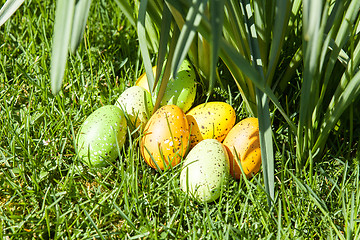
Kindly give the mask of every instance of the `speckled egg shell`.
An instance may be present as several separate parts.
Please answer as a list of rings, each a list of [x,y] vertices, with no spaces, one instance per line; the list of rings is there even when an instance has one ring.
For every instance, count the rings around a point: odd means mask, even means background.
[[[215,200],[220,196],[222,187],[228,182],[229,170],[229,162],[227,152],[222,143],[215,139],[205,139],[199,143],[192,149],[191,149],[183,163],[183,168],[180,175],[180,187],[184,192],[188,193],[196,199],[202,202],[211,202]]]
[[[102,107],[101,107],[88,116],[80,128],[77,137],[77,148],[80,159],[87,165],[95,167],[102,167],[108,165],[108,162],[114,161],[118,156],[118,147],[121,149],[125,141],[127,123],[122,111],[117,107],[113,105],[107,105]]]
[[[261,151],[260,146],[259,135],[258,118],[246,118],[241,121],[234,126],[227,135],[223,142],[223,143],[227,148],[229,153],[230,165],[230,171],[232,176],[238,180],[241,176],[241,171],[239,163],[236,157],[236,152],[237,154],[244,172],[247,178],[249,178],[256,174],[260,170],[261,164]]]
[[[157,110],[149,120],[145,127],[143,136],[140,143],[140,151],[146,163],[150,166],[156,169],[159,167],[161,169],[167,168],[169,165],[174,166],[179,163],[186,152],[189,140],[189,134],[188,123],[185,115],[181,109],[175,105],[165,105]]]
[[[140,125],[144,126],[150,117],[152,113],[153,109],[153,105],[150,93],[142,87],[138,86],[134,86],[127,89],[120,95],[115,104],[117,106],[123,110],[128,116],[131,122],[131,126],[139,127]]]
[[[196,75],[194,70],[188,60],[184,60],[182,63],[175,79],[174,78],[170,78],[167,85],[164,95],[160,104],[161,106],[166,105],[176,105],[180,107],[185,113],[190,109],[194,102],[196,94]]]
[[[194,147],[199,142],[204,139],[209,139],[214,138],[221,142],[229,131],[234,126],[236,118],[235,111],[230,105],[224,102],[208,102],[197,106],[190,110],[186,115],[187,119],[189,123],[189,128],[191,132],[190,139],[190,148]]]
[[[146,72],[144,72],[137,80],[135,84],[137,86],[143,87],[145,89],[150,93],[149,87],[147,79]],[[156,73],[156,67],[155,65],[152,69],[153,71],[154,77]]]

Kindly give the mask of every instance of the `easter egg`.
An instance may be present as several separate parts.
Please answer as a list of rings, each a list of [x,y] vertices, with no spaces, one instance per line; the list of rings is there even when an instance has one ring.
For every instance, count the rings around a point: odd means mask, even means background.
[[[77,148],[80,159],[87,165],[95,167],[102,167],[108,165],[108,162],[114,161],[118,156],[118,148],[121,149],[125,141],[127,124],[122,111],[117,107],[113,105],[107,105],[102,107],[101,107],[88,116],[81,126],[77,136]]]
[[[222,187],[228,182],[229,172],[229,161],[227,151],[221,142],[215,139],[205,139],[200,142],[192,149],[191,149],[183,163],[183,167],[180,176],[180,188],[185,192],[189,194],[199,201],[204,202],[211,202],[215,200],[220,196]]]
[[[261,164],[261,154],[259,134],[258,118],[246,118],[241,121],[234,126],[229,132],[223,142],[223,143],[227,148],[229,153],[230,165],[230,171],[232,176],[238,180],[241,176],[240,163],[247,178],[249,178],[256,174],[260,170]]]
[[[128,116],[132,126],[136,128],[140,126],[140,125],[145,126],[146,122],[147,122],[151,115],[153,110],[153,106],[150,93],[142,87],[138,86],[134,86],[127,89],[121,94],[117,100],[115,105],[122,109]]]
[[[196,75],[195,71],[188,60],[185,59],[180,66],[176,78],[170,77],[167,84],[163,97],[160,103],[160,106],[169,105],[176,105],[186,112],[190,109],[194,102],[196,94]],[[145,73],[139,77],[136,83],[137,86],[141,86],[149,91],[149,88],[146,75]],[[160,86],[160,81],[156,87],[152,100],[155,103]],[[153,68],[154,76],[156,73],[156,65]]]
[[[135,84],[137,86],[143,87],[145,89],[150,93],[149,87],[147,79],[146,72],[144,72],[137,80]],[[152,69],[153,70],[154,78],[156,74],[156,67],[155,65]]]
[[[140,152],[146,163],[150,166],[156,169],[163,169],[177,165],[185,154],[188,147],[189,135],[188,123],[184,113],[177,105],[165,105],[157,110],[149,120],[144,129],[144,134],[140,142]]]
[[[184,60],[180,66],[179,70],[177,74],[176,78],[171,77],[168,82],[164,95],[161,101],[160,106],[169,105],[176,105],[181,108],[186,113],[192,106],[194,102],[196,94],[196,74],[193,68],[188,60]]]
[[[186,115],[187,119],[189,123],[190,135],[190,148],[194,147],[199,142],[204,139],[216,139],[221,142],[229,131],[234,126],[236,118],[235,110],[228,104],[224,102],[208,102],[199,105],[191,109]]]

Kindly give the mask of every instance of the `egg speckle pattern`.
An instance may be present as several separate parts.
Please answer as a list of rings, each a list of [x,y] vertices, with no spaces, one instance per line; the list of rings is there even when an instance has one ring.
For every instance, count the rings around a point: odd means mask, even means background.
[[[138,86],[134,86],[127,89],[121,94],[117,100],[115,105],[122,109],[129,117],[129,118],[132,123],[131,125],[137,127],[141,125],[144,126],[148,120],[149,116],[151,116],[153,109],[153,105],[150,93],[142,87]]]
[[[247,178],[249,178],[256,174],[260,170],[261,164],[261,153],[259,135],[258,118],[246,118],[241,121],[234,126],[230,131],[224,140],[224,144],[228,150],[230,162],[230,171],[234,178],[239,179],[241,176],[241,171],[239,163],[236,157],[236,152],[237,154],[244,172]]]
[[[208,102],[197,106],[190,110],[186,115],[187,119],[189,123],[189,128],[191,132],[190,139],[190,146],[191,148],[204,139],[209,139],[213,138],[219,140],[220,142],[224,139],[226,135],[234,125],[236,119],[235,110],[228,104],[224,102]]]
[[[102,167],[108,165],[108,162],[114,161],[118,156],[118,147],[121,149],[125,141],[127,123],[122,111],[117,107],[113,105],[107,105],[98,109],[88,116],[80,128],[77,137],[77,144],[78,154],[81,160],[87,165],[95,167]]]
[[[165,105],[157,110],[149,120],[145,127],[143,136],[140,143],[140,151],[146,163],[150,166],[156,169],[159,168],[164,169],[170,165],[174,166],[179,163],[186,152],[189,140],[189,134],[188,123],[184,113],[177,105]]]
[[[195,99],[196,93],[196,74],[188,60],[184,60],[181,65],[177,74],[176,78],[170,78],[167,85],[165,92],[160,105],[176,105],[180,107],[186,113],[191,107]]]
[[[191,149],[183,163],[183,167],[180,176],[180,188],[185,192],[189,194],[196,199],[202,202],[211,202],[215,200],[220,196],[222,187],[227,183],[229,174],[229,162],[227,152],[224,146],[217,139],[204,139],[192,149]]]

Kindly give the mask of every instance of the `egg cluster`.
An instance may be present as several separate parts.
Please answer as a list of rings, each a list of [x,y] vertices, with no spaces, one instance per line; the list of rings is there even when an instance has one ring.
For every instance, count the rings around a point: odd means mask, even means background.
[[[77,146],[80,159],[90,166],[100,167],[105,166],[116,159],[125,141],[127,127],[141,132],[140,152],[145,162],[151,167],[158,170],[162,170],[174,167],[181,163],[180,188],[198,200],[204,202],[211,202],[218,198],[224,185],[228,182],[230,175],[239,180],[243,172],[249,179],[260,170],[261,162],[258,122],[257,118],[246,118],[235,125],[236,117],[234,109],[228,104],[224,102],[209,102],[201,104],[192,108],[196,92],[196,75],[189,62],[185,60],[181,66],[176,79],[170,79],[159,109],[153,113],[153,99],[150,94],[145,73],[140,77],[134,86],[127,89],[122,93],[115,104],[102,107],[97,110],[88,117],[80,128],[77,139]],[[156,72],[156,66],[152,70]]]

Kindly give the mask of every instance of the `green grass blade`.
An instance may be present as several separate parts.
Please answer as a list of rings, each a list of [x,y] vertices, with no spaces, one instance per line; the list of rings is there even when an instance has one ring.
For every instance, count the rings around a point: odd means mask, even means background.
[[[325,114],[323,119],[323,123],[321,124],[321,128],[319,136],[313,148],[313,152],[316,152],[318,148],[322,148],[324,145],[327,138],[331,131],[335,126],[341,115],[360,93],[360,72],[357,72],[343,91],[341,95],[336,99],[334,101],[333,107],[329,108]]]
[[[129,21],[131,25],[135,26],[136,24],[136,22],[134,16],[133,17],[134,9],[129,5],[129,1],[127,0],[115,0],[115,1],[122,11],[122,12],[126,17],[128,21]]]
[[[153,95],[154,83],[154,77],[152,69],[152,64],[150,59],[149,52],[147,46],[146,28],[145,27],[146,12],[148,1],[149,0],[145,0],[140,2],[139,12],[137,24],[137,31],[139,40],[139,44],[142,57],[145,69],[149,87],[149,89],[152,95]]]
[[[104,236],[102,235],[100,230],[97,226],[96,224],[91,217],[88,212],[84,209],[83,210],[84,212],[88,220],[89,220],[91,224],[95,229],[99,236],[102,240],[105,240]]]
[[[210,20],[211,26],[212,32],[211,30],[212,35],[210,43],[211,47],[210,50],[211,54],[210,59],[210,75],[209,84],[208,95],[210,95],[213,89],[215,84],[216,74],[216,68],[218,60],[219,48],[220,40],[222,36],[223,23],[224,19],[224,7],[225,1],[223,0],[215,0],[210,2]]]
[[[157,66],[156,72],[155,81],[154,85],[156,86],[158,82],[163,68],[163,63],[165,62],[166,52],[167,54],[168,41],[170,34],[171,28],[171,24],[173,20],[170,10],[167,5],[164,5],[162,17],[163,17],[162,20],[160,34],[160,38],[158,51]]]
[[[136,227],[135,225],[127,215],[121,210],[119,206],[118,206],[114,203],[113,205],[115,208],[119,213],[122,218],[126,220],[133,230],[137,231]]]
[[[259,132],[261,151],[263,171],[263,175],[264,179],[265,189],[268,196],[268,204],[270,208],[275,196],[274,192],[275,188],[274,180],[275,176],[274,165],[274,156],[272,136],[271,123],[269,105],[268,98],[266,94],[258,88],[256,88],[257,112],[258,119],[259,123]],[[260,76],[259,80],[263,86],[268,86],[264,77],[264,75],[261,58],[260,47],[258,41],[258,36],[255,30],[255,24],[253,16],[251,10],[249,1],[245,1],[246,17],[246,24],[248,28],[248,32],[250,33],[250,51],[253,57],[253,64]]]
[[[51,87],[53,94],[57,94],[60,91],[63,79],[66,66],[69,45],[71,36],[72,26],[75,4],[75,0],[58,0],[56,7],[55,19],[53,39],[50,76],[51,80]]]
[[[73,20],[71,38],[70,49],[74,54],[78,47],[83,37],[84,32],[89,12],[91,3],[91,0],[78,0],[75,6],[74,16]]]
[[[186,22],[181,31],[175,51],[172,66],[172,76],[175,78],[178,71],[182,62],[185,58],[191,45],[196,33],[196,30],[200,22],[202,17],[202,13],[206,5],[207,0],[196,0],[194,4],[190,8],[187,14],[186,18]]]
[[[165,67],[163,76],[161,80],[161,82],[157,96],[154,106],[154,111],[156,111],[156,110],[160,105],[162,98],[164,95],[168,81],[171,75],[171,69],[173,57],[177,41],[178,38],[180,33],[179,29],[176,27],[174,30],[169,49],[168,59],[167,59]]]
[[[291,1],[287,0],[277,0],[276,3],[276,11],[273,28],[273,38],[271,42],[269,56],[269,62],[267,68],[267,72],[265,78],[267,79],[267,83],[271,85],[272,79],[274,75],[278,62],[282,48],[288,28],[287,28],[290,16],[291,8]]]
[[[7,0],[0,10],[0,27],[10,18],[19,7],[23,4],[24,0]]]

